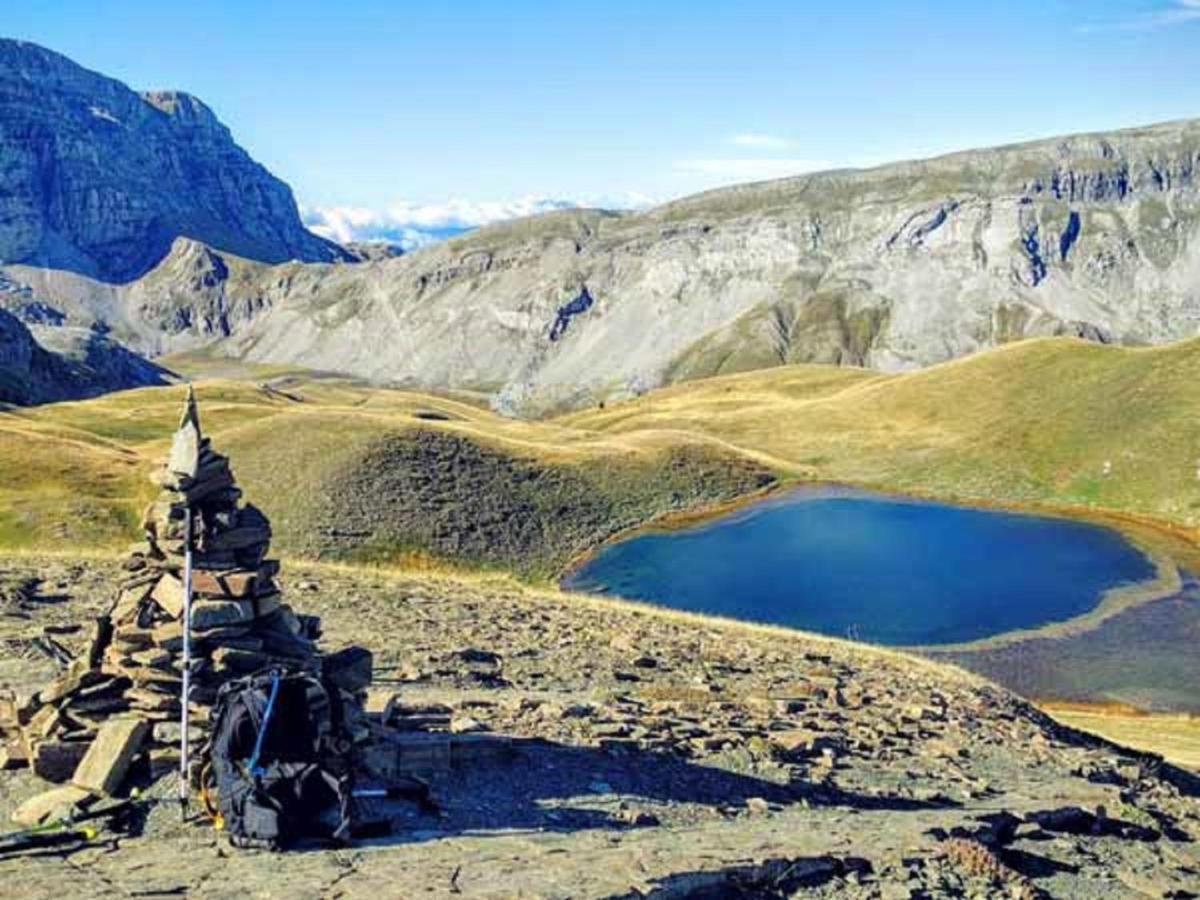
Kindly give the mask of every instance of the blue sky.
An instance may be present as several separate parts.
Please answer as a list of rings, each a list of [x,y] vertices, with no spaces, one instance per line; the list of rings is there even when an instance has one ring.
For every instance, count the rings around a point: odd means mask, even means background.
[[[844,2],[833,4],[759,0],[732,2],[417,3],[215,0],[200,3],[4,0],[4,34],[41,43],[137,88],[174,87],[196,94],[210,104],[249,151],[292,185],[301,203],[333,230],[361,232],[451,227],[569,202],[632,204],[661,200],[717,185],[834,166],[859,165],[1062,133],[1200,115],[1200,0],[1011,0],[1005,4]]]

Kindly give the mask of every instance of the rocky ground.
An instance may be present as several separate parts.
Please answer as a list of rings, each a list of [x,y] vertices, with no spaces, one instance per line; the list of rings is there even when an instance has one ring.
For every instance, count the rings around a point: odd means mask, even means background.
[[[391,575],[327,567],[284,566],[289,599],[298,610],[323,616],[328,646],[359,642],[376,651],[376,703],[399,691],[409,704],[448,706],[454,731],[476,735],[478,753],[434,780],[438,816],[396,806],[397,833],[344,850],[304,850],[282,856],[233,850],[201,819],[181,825],[174,805],[154,806],[137,834],[100,840],[72,853],[0,859],[0,893],[27,897],[420,896],[681,898],[827,896],[872,897],[1186,897],[1200,894],[1200,783],[1191,775],[1060,727],[1011,693],[953,669],[860,647],[516,587],[511,582]],[[49,680],[59,654],[85,639],[80,625],[108,601],[118,568],[109,562],[23,559],[0,561],[0,683],[20,690]],[[0,814],[43,788],[27,771],[0,773]]]

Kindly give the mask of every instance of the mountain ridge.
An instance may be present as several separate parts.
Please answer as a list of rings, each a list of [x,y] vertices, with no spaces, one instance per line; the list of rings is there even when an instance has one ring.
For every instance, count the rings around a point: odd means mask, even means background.
[[[114,391],[167,384],[168,371],[136,354],[96,330],[74,327],[49,327],[29,326],[5,310],[0,309],[0,409],[4,404],[25,405],[90,398]]]
[[[632,213],[572,209],[494,225],[401,256],[342,265],[271,260],[231,251],[195,235],[176,235],[141,277],[118,285],[69,267],[10,264],[3,271],[73,326],[105,328],[133,350],[150,356],[197,349],[246,361],[342,372],[382,383],[479,392],[508,415],[540,415],[639,394],[656,385],[790,363],[832,363],[903,372],[1024,338],[1062,335],[1129,345],[1156,344],[1194,336],[1200,322],[1200,119],[1128,129],[1057,137],[858,170],[840,170],[724,188]],[[186,106],[175,93],[156,102]]]
[[[66,57],[32,43],[0,38],[0,197],[0,260],[66,269],[114,283],[136,279],[155,266],[176,236],[187,235],[223,250],[273,262],[296,258],[314,261],[348,259],[344,250],[304,229],[291,189],[248,155],[205,103],[182,91],[132,91],[120,82],[80,66]]]
[[[1110,143],[1114,139],[1149,138],[1158,134],[1185,131],[1200,131],[1200,117],[1184,117],[1113,129],[1055,134],[983,147],[956,149],[924,157],[903,158],[864,166],[849,166],[818,170],[780,178],[763,179],[716,187],[657,204],[646,211],[651,212],[718,196],[769,187],[784,187],[843,176],[868,176],[874,173],[897,171],[907,168],[927,170],[938,165],[965,161],[983,154],[1015,153],[1043,149],[1054,143],[1061,147],[1068,143],[1092,142],[1097,144]]]

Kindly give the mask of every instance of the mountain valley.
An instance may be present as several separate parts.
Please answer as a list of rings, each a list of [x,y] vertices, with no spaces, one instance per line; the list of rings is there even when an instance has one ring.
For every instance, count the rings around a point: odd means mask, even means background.
[[[542,415],[638,394],[658,385],[791,363],[832,363],[895,371],[918,368],[1023,338],[1062,335],[1140,347],[1194,336],[1200,313],[1200,121],[1187,121],[1103,134],[1078,135],[853,171],[836,171],[717,190],[635,213],[565,210],[485,228],[402,256],[345,251],[303,230],[288,189],[246,158],[207,109],[186,95],[133,93],[33,45],[5,42],[0,57],[0,108],[9,107],[0,152],[9,155],[10,207],[0,234],[2,272],[67,325],[99,328],[146,357],[199,349],[236,359],[345,373],[378,383],[479,392],[506,415]],[[117,206],[81,207],[31,191],[46,156],[68,174],[78,168],[67,147],[92,146],[115,155],[109,171],[129,192],[144,182],[120,175],[130,167],[150,171],[113,135],[140,130],[163,142],[163,164],[191,179],[187,192],[162,184],[161,196],[188,197],[197,205],[123,220]],[[80,198],[100,197],[97,172],[79,167]],[[48,119],[29,112],[39,91],[63,115]],[[209,179],[205,165],[236,173],[246,184]],[[161,201],[121,195],[111,202],[143,209]],[[0,295],[0,303],[19,316],[28,305]]]

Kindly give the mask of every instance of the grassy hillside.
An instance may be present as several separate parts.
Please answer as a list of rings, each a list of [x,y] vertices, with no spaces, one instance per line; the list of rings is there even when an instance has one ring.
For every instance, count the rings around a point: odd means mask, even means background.
[[[372,389],[339,379],[286,376],[261,384],[210,379],[199,386],[202,420],[216,447],[230,456],[245,496],[272,517],[279,552],[313,557],[378,561],[449,559],[474,566],[497,566],[531,576],[551,576],[572,558],[613,533],[662,514],[730,500],[771,483],[772,475],[763,467],[706,439],[661,441],[650,435],[605,436],[579,430],[506,419],[462,401],[397,391]],[[182,404],[183,387],[122,393],[91,401],[0,413],[0,549],[47,549],[62,546],[115,550],[137,537],[138,516],[155,491],[147,476],[164,456]]]
[[[505,419],[464,400],[377,388],[331,377],[250,370],[237,374],[271,381],[201,380],[202,415],[219,448],[230,454],[248,497],[272,515],[281,552],[327,558],[392,559],[433,556],[545,576],[613,532],[664,514],[729,500],[766,485],[772,477],[845,481],[971,500],[1081,506],[1133,513],[1192,529],[1200,516],[1199,340],[1156,349],[1120,349],[1064,339],[1025,342],[911,374],[885,375],[852,368],[793,366],[706,380],[654,391],[637,400],[541,422]],[[0,412],[0,549],[78,546],[115,550],[134,536],[137,515],[154,490],[145,475],[162,458],[180,406],[182,388],[136,390],[91,401]]]
[[[688,434],[710,436],[792,475],[891,487],[966,499],[1089,506],[1132,512],[1192,528],[1200,520],[1200,407],[1200,339],[1149,349],[1116,348],[1068,339],[1042,339],[1014,344],[957,361],[904,375],[804,366],[756,372],[671,387],[623,404],[566,416],[555,423],[610,435]]]
[[[1200,718],[1185,714],[1147,714],[1137,710],[1110,709],[1083,705],[1047,704],[1042,708],[1056,719],[1066,725],[1096,734],[1127,746],[1159,754],[1175,764],[1200,771]]]

